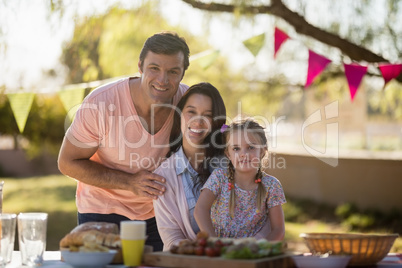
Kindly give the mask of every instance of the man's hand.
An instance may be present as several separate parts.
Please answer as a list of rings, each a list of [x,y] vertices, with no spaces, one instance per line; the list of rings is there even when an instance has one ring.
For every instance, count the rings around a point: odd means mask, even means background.
[[[132,192],[139,196],[153,198],[151,199],[156,199],[165,192],[166,188],[164,185],[165,181],[165,178],[159,175],[150,172],[146,170],[142,170],[134,174],[134,179],[132,183],[130,183]]]
[[[150,172],[146,170],[141,170],[134,174],[108,168],[96,162],[89,160],[92,155],[96,152],[97,147],[75,146],[79,143],[74,139],[74,144],[69,140],[75,138],[69,135],[69,138],[65,138],[59,154],[58,162],[60,171],[64,174],[87,184],[102,188],[111,189],[119,189],[131,191],[138,196],[156,199],[163,194],[166,188],[164,185],[166,179],[161,176]]]

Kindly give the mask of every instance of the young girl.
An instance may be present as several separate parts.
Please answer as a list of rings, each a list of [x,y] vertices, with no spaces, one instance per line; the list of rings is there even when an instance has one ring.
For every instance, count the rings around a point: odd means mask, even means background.
[[[212,236],[237,238],[248,237],[257,237],[258,232],[270,221],[271,230],[263,237],[269,240],[283,240],[285,232],[283,211],[281,205],[286,202],[282,187],[278,180],[262,171],[262,159],[267,153],[267,141],[264,130],[258,123],[250,119],[232,123],[229,127],[222,127],[226,146],[225,153],[230,161],[227,169],[215,169],[203,187],[195,208],[194,215],[200,229],[207,232]]]

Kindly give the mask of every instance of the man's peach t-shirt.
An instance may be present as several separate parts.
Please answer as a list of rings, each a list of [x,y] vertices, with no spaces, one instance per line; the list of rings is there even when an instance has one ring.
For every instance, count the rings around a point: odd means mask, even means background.
[[[141,123],[130,94],[129,85],[129,78],[125,78],[100,87],[87,96],[77,112],[74,120],[68,131],[76,140],[91,147],[98,147],[97,151],[90,159],[110,168],[136,174],[141,168],[153,172],[164,159],[169,149],[169,135],[172,127],[173,111],[164,125],[154,136],[148,133]],[[152,198],[139,197],[130,191],[99,188],[78,181],[76,195],[77,208],[80,213],[94,213],[107,214],[114,213],[125,216],[131,219],[142,220],[148,219],[154,216]],[[181,83],[172,103],[176,105],[188,87]]]

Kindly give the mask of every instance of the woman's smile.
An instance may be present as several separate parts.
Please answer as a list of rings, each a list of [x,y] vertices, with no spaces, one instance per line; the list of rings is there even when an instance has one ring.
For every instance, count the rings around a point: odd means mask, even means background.
[[[204,143],[204,139],[208,136],[211,131],[212,125],[212,101],[210,97],[200,94],[195,93],[189,97],[183,109],[181,117],[181,130],[183,134],[183,144],[188,144],[194,147],[195,146],[200,145]]]
[[[197,134],[201,134],[208,131],[208,129],[199,129],[188,127],[190,128],[188,128],[190,132]]]

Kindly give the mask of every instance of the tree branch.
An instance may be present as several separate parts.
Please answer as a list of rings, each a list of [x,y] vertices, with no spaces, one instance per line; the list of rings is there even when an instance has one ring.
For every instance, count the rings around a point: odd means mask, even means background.
[[[284,5],[281,0],[271,0],[271,5],[249,6],[239,6],[228,4],[206,3],[196,0],[181,0],[195,8],[212,12],[219,12],[234,13],[235,11],[239,11],[243,14],[253,15],[262,14],[269,14],[283,19],[291,25],[300,34],[308,36],[329,46],[335,47],[355,61],[364,61],[374,63],[385,62],[389,62],[388,60],[361,46],[355,44],[339,36],[323,30],[310,24],[301,16],[297,13],[292,11]],[[398,81],[402,83],[402,73],[397,79]]]

